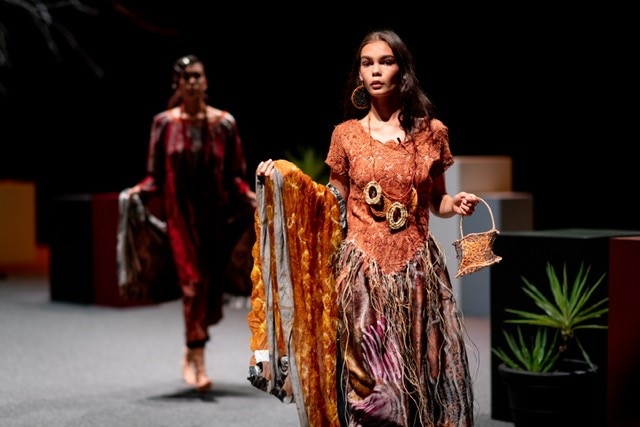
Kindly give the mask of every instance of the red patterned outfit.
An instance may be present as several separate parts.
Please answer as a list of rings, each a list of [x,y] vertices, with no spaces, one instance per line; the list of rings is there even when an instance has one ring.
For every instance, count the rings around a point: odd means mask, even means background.
[[[208,106],[206,110],[207,122],[181,117],[180,106],[157,114],[153,119],[147,167],[148,176],[140,183],[143,195],[151,193],[161,196],[163,213],[166,219],[168,234],[182,292],[187,346],[191,348],[203,346],[209,338],[207,327],[221,321],[222,315],[223,293],[225,289],[225,268],[229,260],[234,237],[230,225],[232,219],[239,214],[248,214],[248,224],[252,224],[253,210],[248,194],[251,190],[245,179],[246,165],[241,142],[234,117],[230,113]]]

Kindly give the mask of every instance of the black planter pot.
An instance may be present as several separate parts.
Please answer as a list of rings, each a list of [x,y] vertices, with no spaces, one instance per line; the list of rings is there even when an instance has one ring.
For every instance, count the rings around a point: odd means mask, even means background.
[[[597,372],[590,369],[586,362],[575,360],[568,360],[563,362],[562,371],[546,373],[537,373],[512,369],[503,364],[499,365],[498,372],[507,390],[513,421],[515,427],[536,427],[598,425],[603,416],[600,412],[601,405],[598,401],[602,395],[598,388]]]

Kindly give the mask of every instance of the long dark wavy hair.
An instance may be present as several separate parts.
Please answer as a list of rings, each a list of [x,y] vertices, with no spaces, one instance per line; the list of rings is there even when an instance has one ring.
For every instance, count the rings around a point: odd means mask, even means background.
[[[356,53],[345,88],[344,111],[344,119],[360,118],[367,114],[368,110],[360,110],[354,107],[351,101],[351,95],[354,89],[361,84],[359,75],[362,48],[373,41],[384,41],[389,45],[400,69],[400,88],[401,110],[399,116],[400,123],[403,129],[409,133],[418,127],[427,126],[435,115],[435,107],[421,87],[416,73],[412,53],[396,32],[388,29],[371,31],[364,37],[356,51]]]

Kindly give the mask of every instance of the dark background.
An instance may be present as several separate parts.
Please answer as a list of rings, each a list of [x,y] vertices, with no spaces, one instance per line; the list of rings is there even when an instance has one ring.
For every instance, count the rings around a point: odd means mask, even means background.
[[[629,11],[613,5],[573,8],[542,5],[514,9],[483,4],[471,6],[425,2],[417,9],[399,1],[380,5],[357,3],[357,11],[348,12],[324,3],[284,7],[276,4],[218,6],[213,2],[187,0],[179,2],[109,1],[82,2],[92,8],[84,11],[68,7],[50,9],[53,24],[47,26],[57,49],[52,49],[37,22],[24,8],[0,0],[0,34],[7,60],[0,62],[0,179],[23,179],[36,181],[38,214],[38,241],[47,243],[51,227],[48,214],[50,200],[63,194],[119,191],[136,183],[144,174],[151,116],[164,109],[170,93],[171,67],[176,58],[193,52],[204,60],[209,78],[210,103],[235,115],[244,141],[251,184],[253,169],[262,158],[284,158],[284,151],[312,145],[325,156],[333,126],[342,120],[343,85],[359,40],[368,30],[386,27],[396,30],[413,50],[421,83],[438,109],[438,116],[449,126],[453,155],[507,155],[513,159],[513,190],[534,194],[534,229],[577,228],[640,229],[637,212],[636,133],[629,131],[637,116],[635,88],[638,31]]]

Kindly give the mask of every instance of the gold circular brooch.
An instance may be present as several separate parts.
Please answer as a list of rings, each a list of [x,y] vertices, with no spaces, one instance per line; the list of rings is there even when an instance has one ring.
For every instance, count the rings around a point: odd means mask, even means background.
[[[392,230],[396,230],[402,228],[406,224],[408,213],[406,207],[398,201],[393,202],[387,211],[386,216],[389,226]]]

